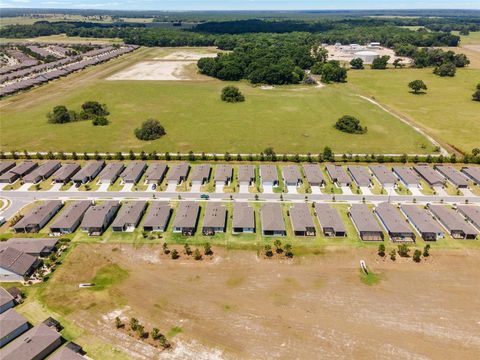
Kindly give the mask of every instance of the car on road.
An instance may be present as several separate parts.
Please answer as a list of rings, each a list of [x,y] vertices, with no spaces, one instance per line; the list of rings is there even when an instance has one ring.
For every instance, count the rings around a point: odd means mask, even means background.
[[[209,195],[207,194],[201,194],[200,197],[202,199],[208,200],[209,199]]]

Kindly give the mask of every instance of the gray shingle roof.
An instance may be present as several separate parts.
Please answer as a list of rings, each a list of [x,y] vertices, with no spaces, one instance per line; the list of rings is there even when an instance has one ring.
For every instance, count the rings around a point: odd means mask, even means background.
[[[68,164],[63,164],[60,169],[59,169],[53,174],[52,179],[53,181],[62,182],[68,182],[72,177],[72,176],[80,170],[80,165],[75,163],[66,163]]]
[[[254,210],[251,206],[246,203],[234,203],[233,210],[233,220],[232,224],[233,228],[255,228],[255,214]]]
[[[215,228],[225,227],[227,211],[225,206],[220,203],[209,202],[206,206],[203,221],[203,227],[206,228],[214,227]]]
[[[400,178],[406,186],[418,186],[420,183],[420,179],[416,172],[414,172],[411,168],[404,166],[395,166],[392,168],[394,173]]]
[[[0,242],[0,250],[10,247],[22,252],[29,254],[33,256],[37,256],[42,253],[51,252],[58,242],[59,238],[11,238],[6,241]]]
[[[146,171],[145,176],[146,180],[149,181],[159,181],[163,180],[167,170],[167,164],[163,163],[154,163],[149,165]]]
[[[453,210],[442,205],[435,205],[429,204],[428,208],[431,212],[449,232],[461,231],[466,234],[477,235],[479,232],[463,219],[461,215]]]
[[[204,182],[208,181],[209,177],[210,177],[211,167],[209,164],[201,164],[196,166],[195,166],[192,171],[191,181],[200,181]]]
[[[278,182],[278,176],[277,167],[274,165],[260,165],[260,174],[262,182]]]
[[[313,220],[309,209],[307,203],[295,203],[289,210],[292,226],[294,231],[300,231],[304,232],[310,229],[315,228]]]
[[[0,307],[1,307],[10,302],[14,300],[14,297],[6,290],[2,287],[0,287]]]
[[[262,231],[286,231],[281,205],[276,203],[267,203],[260,209],[261,216]]]
[[[169,171],[167,175],[167,179],[171,181],[180,181],[181,178],[186,179],[187,176],[190,168],[189,164],[182,162],[184,163],[177,163],[171,166]]]
[[[320,167],[318,164],[303,164],[303,168],[304,170],[305,176],[310,186],[317,186],[323,183],[324,181],[324,177]]]
[[[351,179],[350,178],[344,169],[341,165],[331,164],[327,164],[326,166],[327,172],[332,180],[332,181],[337,183],[342,186],[347,186],[351,183]]]
[[[131,162],[133,163],[129,163],[122,173],[121,177],[124,182],[137,182],[141,177],[146,167],[146,163],[144,162]]]
[[[16,330],[20,327],[28,323],[26,319],[16,311],[12,307],[0,315],[0,339],[10,334]]]
[[[7,247],[7,248],[0,250],[0,267],[18,275],[23,276],[28,273],[31,268],[34,267],[38,260],[33,256],[27,254],[17,250],[11,247]]]
[[[100,171],[100,169],[102,169],[105,164],[106,163],[102,160],[98,160],[100,161],[88,161],[85,166],[72,177],[72,181],[76,182],[81,181],[82,181],[86,178],[88,178],[93,179],[94,175]]]
[[[44,179],[48,176],[50,175],[56,170],[60,168],[60,162],[58,161],[48,161],[44,163],[43,163],[28,174],[23,178],[25,182],[33,182],[37,180],[37,178],[41,178]]]
[[[386,203],[380,203],[375,209],[375,211],[378,216],[379,217],[389,233],[413,233],[412,229],[409,227],[408,223],[398,210],[393,204],[384,202]]]
[[[117,227],[125,227],[131,224],[137,225],[147,205],[145,201],[131,201],[133,202],[124,203],[120,209],[115,219],[112,224],[112,227],[116,228]]]
[[[427,165],[415,165],[413,168],[429,185],[434,186],[440,186],[444,184],[445,180],[446,179],[442,176],[431,167]]]
[[[255,181],[255,166],[253,165],[239,165],[238,170],[238,181],[241,182],[251,182]]]
[[[233,176],[233,168],[231,165],[221,164],[217,165],[215,175],[215,181],[217,181],[226,182],[231,180]]]
[[[111,162],[106,165],[99,174],[98,176],[100,181],[105,182],[114,182],[120,175],[124,167],[123,163],[113,162]]]
[[[146,227],[160,227],[165,228],[171,215],[171,205],[167,202],[160,202],[156,201],[151,204],[147,213],[145,219],[143,226]]]
[[[0,175],[4,174],[6,172],[16,166],[14,161],[1,161],[0,164]]]
[[[68,228],[69,229],[77,223],[84,215],[87,210],[92,204],[90,201],[76,201],[69,204],[59,215],[54,222],[50,227],[50,229],[64,229]]]
[[[350,215],[358,231],[363,232],[382,232],[381,228],[370,210],[367,205],[363,204],[353,204],[349,210]]]
[[[286,183],[297,183],[302,181],[302,176],[299,170],[298,166],[294,165],[283,166],[282,171],[283,177]]]
[[[459,187],[468,187],[468,181],[464,174],[457,170],[451,166],[445,165],[435,165],[435,169],[445,177],[452,183],[456,186]]]
[[[177,209],[176,215],[174,221],[173,226],[177,228],[194,228],[196,225],[199,212],[199,204],[196,202],[180,202]]]
[[[402,204],[401,208],[411,223],[417,228],[420,233],[444,233],[444,232],[437,222],[423,209],[421,209],[415,205]]]
[[[371,184],[370,175],[365,167],[356,165],[348,165],[348,170],[350,173],[357,186],[362,187],[367,187]]]
[[[320,224],[322,229],[331,228],[335,233],[340,232],[346,232],[346,228],[337,210],[331,207],[327,204],[315,203],[315,211]]]
[[[106,201],[99,205],[92,206],[88,208],[85,214],[81,223],[81,228],[93,228],[102,227],[106,216],[113,207],[118,207],[119,205],[118,201]]]
[[[31,211],[27,214],[12,227],[15,229],[21,229],[31,225],[37,226],[41,224],[46,222],[46,220],[51,218],[55,213],[55,209],[56,209],[62,206],[62,202],[59,200],[49,200],[42,204],[37,206]]]
[[[480,184],[480,167],[478,166],[471,166],[467,167],[465,167],[460,170],[477,184]]]
[[[369,167],[372,172],[382,186],[393,186],[396,182],[396,178],[393,174],[386,166],[382,165],[370,165]]]

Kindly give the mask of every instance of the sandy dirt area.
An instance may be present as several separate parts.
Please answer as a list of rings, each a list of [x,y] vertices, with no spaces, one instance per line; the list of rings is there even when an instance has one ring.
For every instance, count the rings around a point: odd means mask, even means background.
[[[194,80],[196,77],[196,71],[192,71],[199,59],[203,57],[214,57],[217,55],[213,53],[200,53],[185,51],[176,51],[162,57],[156,57],[149,61],[141,61],[107,78],[107,80],[146,80],[171,81]]]
[[[342,51],[341,49],[333,45],[329,45],[324,47],[329,52],[328,59],[331,60],[335,60],[349,62],[356,57],[353,52]],[[367,49],[366,50],[375,52],[382,56],[386,55],[390,56],[388,63],[392,64],[395,59],[399,58],[403,64],[410,64],[411,59],[404,57],[399,57],[395,56],[394,50],[388,48],[380,47],[381,48]]]
[[[185,259],[174,261],[161,254],[158,246],[133,247],[128,245],[92,244],[78,246],[57,272],[44,297],[53,309],[57,303],[73,311],[66,317],[88,332],[96,333],[101,341],[111,344],[134,359],[286,359],[337,358],[416,359],[441,358],[476,359],[480,351],[480,251],[434,251],[427,261],[417,264],[410,259],[400,259],[395,262],[380,260],[374,250],[356,249],[328,251],[322,255],[312,255],[291,260],[267,260],[250,251],[216,249],[213,260],[199,262]],[[127,319],[133,315],[148,327],[156,326],[166,333],[173,327],[181,327],[181,332],[171,339],[174,349],[163,353],[115,330],[112,322],[116,315]],[[78,282],[91,280],[99,267],[114,263],[129,271],[128,278],[106,290],[99,292],[78,289]],[[380,283],[366,286],[360,279],[359,262],[363,258],[380,279]]]

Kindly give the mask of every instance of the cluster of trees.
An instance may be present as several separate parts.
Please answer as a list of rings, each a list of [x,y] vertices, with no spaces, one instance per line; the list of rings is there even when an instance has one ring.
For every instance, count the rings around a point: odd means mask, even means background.
[[[195,248],[193,251],[188,243],[185,243],[183,253],[187,256],[193,256],[194,259],[198,261],[203,259],[203,256],[213,256],[213,251],[210,244],[208,242],[204,244],[203,255],[199,248]],[[162,247],[164,255],[169,255],[173,260],[180,259],[180,254],[177,249],[170,250],[167,243],[163,243]]]
[[[393,249],[389,252],[389,256],[392,261],[395,261],[397,254],[401,257],[407,258],[411,256],[409,254],[411,249],[405,244],[400,244],[402,245],[398,245],[398,249]],[[420,249],[415,249],[412,257],[413,261],[417,262],[417,263],[421,261],[422,256],[425,258],[430,256],[430,246],[428,243],[423,249],[423,253]],[[377,253],[381,257],[386,257],[386,249],[383,243],[379,245]]]
[[[337,130],[348,133],[353,134],[363,134],[367,132],[368,131],[367,127],[365,127],[361,126],[360,121],[356,118],[352,116],[348,115],[345,115],[338,119],[334,126]]]
[[[281,256],[282,255],[288,258],[293,258],[294,255],[292,249],[292,245],[288,243],[287,243],[282,247],[282,242],[278,239],[274,241],[274,249],[270,244],[266,244],[264,247],[264,253],[266,257],[271,258],[273,257],[274,253],[274,251],[277,255]]]
[[[232,103],[242,102],[246,101],[244,96],[238,88],[233,86],[227,86],[222,89],[221,95],[221,99],[222,101]]]
[[[371,65],[372,70],[373,69],[382,70],[387,68],[388,62],[391,56],[385,55],[382,56],[374,59]]]
[[[105,104],[101,104],[95,101],[87,101],[81,105],[82,110],[78,113],[73,110],[68,110],[67,106],[61,105],[55,106],[52,111],[47,114],[48,123],[59,124],[87,120],[91,120],[94,126],[103,126],[108,125],[109,121],[106,117],[110,114]]]
[[[315,63],[310,70],[312,74],[317,75],[321,75],[321,81],[325,83],[329,83],[334,82],[341,83],[346,82],[347,78],[347,69],[343,66],[340,65],[339,61],[334,60],[326,61],[320,60]]]
[[[171,346],[170,342],[167,340],[166,336],[162,334],[158,328],[153,328],[150,332],[146,331],[144,326],[140,323],[138,319],[132,317],[129,321],[128,326],[130,331],[137,334],[140,339],[145,340],[149,338],[149,336],[164,349],[170,348]],[[115,327],[118,329],[124,329],[127,327],[120,318],[116,316],[115,321]]]
[[[476,87],[476,91],[472,94],[472,100],[475,101],[480,101],[480,83],[478,83]]]
[[[140,140],[148,141],[151,140],[155,140],[167,134],[165,130],[158,120],[154,119],[148,119],[144,121],[140,127],[135,129],[134,132],[135,136]]]

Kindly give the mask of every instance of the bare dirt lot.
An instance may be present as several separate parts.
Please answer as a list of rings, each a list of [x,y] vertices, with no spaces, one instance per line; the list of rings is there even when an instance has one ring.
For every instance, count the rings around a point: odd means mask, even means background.
[[[96,333],[96,340],[112,345],[120,358],[120,353],[136,359],[176,358],[187,359],[229,359],[394,358],[403,359],[452,358],[475,359],[480,351],[480,251],[434,251],[427,261],[417,264],[410,259],[399,259],[395,262],[380,260],[373,250],[357,249],[331,250],[321,255],[298,257],[291,260],[267,260],[252,251],[229,251],[217,248],[213,259],[200,262],[184,258],[174,261],[160,254],[161,246],[147,245],[135,248],[129,245],[97,244],[82,244],[73,251],[49,283],[41,297],[50,309],[54,309],[86,333],[76,340],[95,356],[107,359],[108,355],[95,353],[86,334]],[[117,315],[126,319],[134,315],[148,330],[155,326],[169,336],[174,348],[165,352],[141,343],[114,328],[113,321]],[[112,277],[103,290],[78,289],[78,283],[92,280],[101,268],[114,265],[129,276]],[[359,259],[364,259],[380,281],[373,286],[360,281]]]
[[[107,78],[107,80],[146,80],[169,81],[194,80],[197,78],[196,73],[196,62],[203,57],[216,57],[215,53],[198,53],[191,51],[176,51],[161,57],[156,57],[151,61],[141,61]]]

